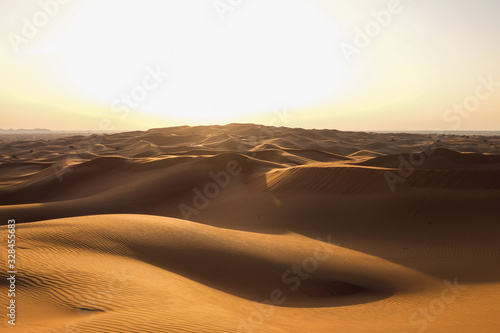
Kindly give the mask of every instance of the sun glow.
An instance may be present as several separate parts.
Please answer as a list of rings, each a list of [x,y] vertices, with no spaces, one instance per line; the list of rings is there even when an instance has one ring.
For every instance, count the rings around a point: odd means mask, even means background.
[[[457,15],[450,15],[450,3],[433,1],[341,0],[167,0],[122,1],[8,0],[0,2],[0,34],[7,37],[0,40],[0,71],[2,75],[0,105],[10,113],[2,117],[5,127],[46,127],[54,129],[98,129],[103,118],[110,118],[116,129],[144,129],[161,126],[249,122],[272,125],[276,110],[288,111],[294,114],[294,123],[280,121],[279,125],[303,127],[325,127],[355,130],[449,129],[457,123],[448,121],[460,117],[460,127],[472,129],[495,129],[500,120],[500,93],[494,93],[478,107],[478,112],[468,118],[456,112],[449,118],[445,113],[473,93],[479,77],[491,80],[496,87],[500,77],[498,32],[500,24],[495,15],[499,3],[489,0],[480,6],[472,2],[457,1]]]
[[[48,39],[41,51],[56,57],[66,84],[72,85],[79,93],[102,103],[115,105],[130,95],[129,107],[132,111],[202,123],[235,121],[244,116],[277,108],[287,108],[301,106],[333,94],[341,89],[346,76],[346,64],[335,43],[336,26],[315,7],[303,1],[256,1],[245,3],[231,11],[221,20],[211,1],[201,6],[198,2],[170,1],[123,2],[116,0],[104,2],[92,1],[79,9],[77,19],[61,33]],[[140,87],[153,67],[169,75],[157,87],[147,92],[146,98]]]

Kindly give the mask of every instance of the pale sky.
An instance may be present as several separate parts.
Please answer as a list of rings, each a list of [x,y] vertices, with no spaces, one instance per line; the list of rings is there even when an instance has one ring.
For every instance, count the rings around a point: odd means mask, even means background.
[[[279,126],[351,130],[500,130],[500,0],[488,0],[229,0],[0,0],[0,128],[49,128],[55,130],[123,130],[182,125],[202,125],[247,122]]]

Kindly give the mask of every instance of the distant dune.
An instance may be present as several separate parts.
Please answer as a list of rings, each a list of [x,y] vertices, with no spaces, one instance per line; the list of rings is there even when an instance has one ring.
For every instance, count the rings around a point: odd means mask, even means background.
[[[16,219],[18,311],[15,328],[2,319],[0,329],[10,332],[301,332],[409,332],[500,332],[497,313],[500,296],[500,137],[349,132],[236,124],[223,126],[175,127],[123,133],[0,142],[0,225],[5,225],[8,219]],[[8,274],[1,269],[0,304],[7,304]],[[7,261],[7,251],[1,250],[2,263]],[[1,236],[7,235],[7,226],[2,226]]]

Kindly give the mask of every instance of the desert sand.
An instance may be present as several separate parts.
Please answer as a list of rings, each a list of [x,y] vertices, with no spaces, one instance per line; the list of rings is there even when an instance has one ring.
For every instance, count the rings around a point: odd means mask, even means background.
[[[4,311],[0,325],[1,332],[270,332],[385,332],[405,333],[420,332],[500,332],[498,309],[500,298],[500,137],[354,132],[233,124],[224,126],[178,127],[104,135],[80,136],[24,141],[0,140],[0,233],[2,237],[0,302]],[[6,315],[8,302],[7,241],[9,219],[16,220],[16,326],[8,324]]]

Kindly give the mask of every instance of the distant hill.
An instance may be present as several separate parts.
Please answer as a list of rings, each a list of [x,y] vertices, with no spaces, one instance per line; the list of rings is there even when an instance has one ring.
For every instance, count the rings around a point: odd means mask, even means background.
[[[4,130],[6,129],[0,129],[0,134],[7,134],[11,133],[15,134],[24,133],[52,133],[52,131],[48,129],[37,128],[35,129],[10,129]]]

